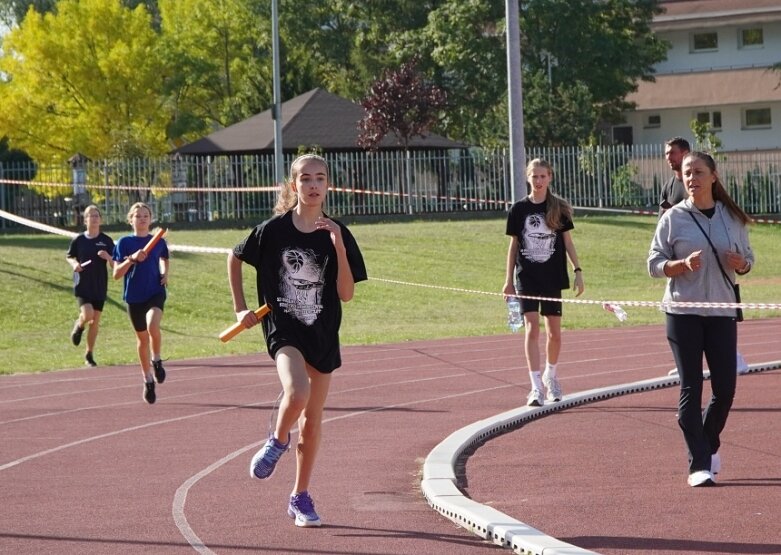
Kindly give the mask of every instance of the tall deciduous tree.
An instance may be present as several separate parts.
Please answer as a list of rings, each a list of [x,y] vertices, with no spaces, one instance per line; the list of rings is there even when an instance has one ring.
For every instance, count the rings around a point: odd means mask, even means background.
[[[614,121],[625,107],[624,97],[635,88],[637,80],[652,78],[654,64],[664,59],[667,46],[652,33],[649,26],[653,16],[659,9],[656,0],[521,0],[521,26],[524,91],[524,117],[526,125],[536,129],[526,144],[575,144],[589,141],[600,123]],[[438,130],[452,138],[479,144],[491,144],[501,135],[501,121],[506,122],[506,59],[504,3],[490,0],[446,0],[430,13],[425,27],[391,37],[388,43],[403,56],[413,53],[424,53],[423,66],[448,90],[451,107]],[[542,101],[548,94],[553,104],[566,103],[562,114],[549,109],[550,103]]]
[[[230,125],[266,109],[271,104],[271,28],[269,3],[258,0],[223,0],[216,2],[205,0],[160,0],[162,51],[168,66],[176,69],[165,84],[173,116],[168,131],[172,139],[194,139],[215,128]]]
[[[117,156],[142,156],[162,153],[166,148],[165,128],[168,120],[159,91],[164,68],[157,55],[156,42],[149,15],[142,5],[130,11],[117,0],[60,0],[56,12],[43,15],[33,12],[28,13],[21,26],[11,31],[4,39],[0,70],[4,78],[0,85],[0,134],[7,134],[15,147],[23,149],[39,161],[66,159],[77,151],[94,158]]]

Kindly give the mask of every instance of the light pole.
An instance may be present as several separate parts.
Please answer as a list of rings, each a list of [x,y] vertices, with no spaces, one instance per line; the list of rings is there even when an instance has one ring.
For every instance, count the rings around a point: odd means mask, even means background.
[[[511,153],[510,166],[510,178],[512,186],[511,196],[512,204],[526,195],[524,129],[521,66],[521,60],[518,0],[506,0],[507,52],[507,65],[510,149]]]
[[[274,123],[274,137],[275,183],[280,186],[284,180],[284,166],[282,138],[281,90],[280,79],[279,42],[279,29],[278,0],[272,0],[272,36],[273,80],[273,102],[272,115]]]

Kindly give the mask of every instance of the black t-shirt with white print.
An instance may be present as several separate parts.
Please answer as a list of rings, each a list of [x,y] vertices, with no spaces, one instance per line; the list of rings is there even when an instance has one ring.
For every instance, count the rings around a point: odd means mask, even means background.
[[[570,218],[563,215],[560,230],[551,230],[544,219],[548,201],[536,204],[526,197],[512,205],[507,221],[506,235],[518,237],[519,249],[516,257],[515,270],[515,285],[517,292],[540,293],[559,291],[569,288],[570,284],[566,264],[566,251],[562,234],[575,228]]]
[[[272,310],[262,321],[268,351],[272,359],[283,346],[293,346],[301,352],[308,363],[320,372],[329,373],[341,366],[339,338],[342,310],[336,284],[338,265],[336,250],[327,231],[323,230],[306,233],[299,231],[293,223],[292,211],[263,221],[232,251],[236,257],[254,267],[257,272],[257,287],[259,304],[266,303]],[[349,263],[355,283],[368,279],[362,255],[354,238],[346,226],[334,220],[340,226]]]

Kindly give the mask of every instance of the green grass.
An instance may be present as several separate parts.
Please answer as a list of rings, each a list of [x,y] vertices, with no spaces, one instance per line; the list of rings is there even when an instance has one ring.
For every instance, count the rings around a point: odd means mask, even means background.
[[[505,309],[501,296],[508,239],[504,234],[504,218],[486,220],[434,221],[350,225],[366,259],[370,280],[357,285],[354,301],[345,304],[341,338],[344,345],[382,343],[435,338],[507,334]],[[58,235],[0,235],[0,348],[3,358],[0,373],[44,371],[81,366],[83,349],[71,346],[68,335],[77,314],[69,268],[64,259],[69,240]],[[244,333],[225,345],[216,338],[220,331],[234,322],[223,254],[173,253],[168,298],[163,325],[164,356],[174,359],[253,353],[264,349],[259,328]],[[578,216],[573,236],[584,272],[586,290],[581,299],[660,301],[665,280],[648,278],[645,262],[656,219],[642,216]],[[751,240],[757,259],[756,268],[741,280],[744,302],[779,302],[781,278],[781,226],[757,225],[751,228]],[[128,364],[136,361],[134,336],[121,299],[121,281],[112,281],[95,354],[99,364]],[[626,307],[630,319],[623,323],[597,305],[564,305],[564,329],[595,328],[662,323],[662,316],[656,308]],[[175,227],[167,236],[170,244],[233,247],[249,230],[176,231]],[[251,304],[255,303],[254,270],[244,265],[245,292]],[[382,279],[491,293],[485,294],[387,283]],[[779,317],[781,311],[746,310],[746,318]],[[116,240],[126,233],[111,233]],[[563,297],[573,298],[571,290]]]

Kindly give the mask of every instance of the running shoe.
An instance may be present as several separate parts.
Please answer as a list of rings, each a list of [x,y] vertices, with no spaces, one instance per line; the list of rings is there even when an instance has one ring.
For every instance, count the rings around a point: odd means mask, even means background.
[[[709,471],[703,470],[701,471],[697,471],[690,474],[687,481],[690,487],[709,487],[715,485],[714,475]]]
[[[96,367],[97,365],[93,357],[92,351],[88,351],[85,355],[85,364],[91,367]]]
[[[290,443],[290,434],[288,434],[288,441],[285,445],[280,442],[271,434],[262,448],[256,453],[252,459],[250,467],[250,476],[260,479],[268,479],[273,473],[277,463],[283,454],[289,449]]]
[[[528,395],[527,402],[527,406],[536,407],[543,406],[544,402],[543,394],[540,390],[536,389],[532,389]]]
[[[158,360],[156,361],[152,361],[153,368],[154,372],[155,380],[158,384],[162,384],[166,378],[166,372],[162,364],[162,360]]]
[[[563,395],[561,387],[559,382],[557,378],[548,376],[545,374],[543,374],[542,379],[543,383],[547,390],[546,399],[551,402],[556,402],[560,401]]]
[[[288,510],[288,515],[295,520],[295,525],[301,527],[317,527],[321,526],[321,521],[315,510],[313,500],[306,490],[300,493],[291,495]]]
[[[143,399],[149,404],[153,404],[156,402],[155,383],[153,382],[145,382],[144,385]]]
[[[74,346],[78,346],[81,341],[84,328],[80,326],[78,318],[74,324],[71,334],[71,340]]]

